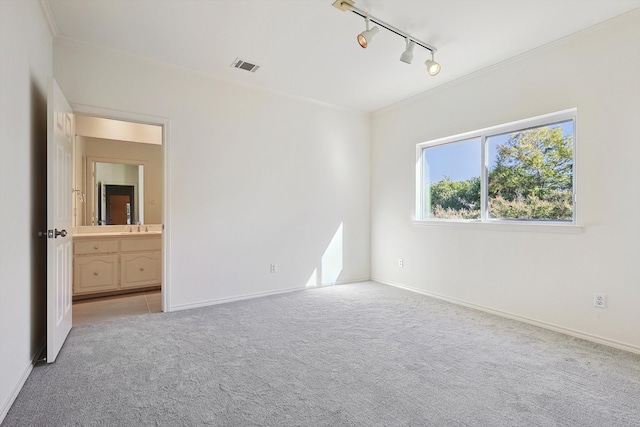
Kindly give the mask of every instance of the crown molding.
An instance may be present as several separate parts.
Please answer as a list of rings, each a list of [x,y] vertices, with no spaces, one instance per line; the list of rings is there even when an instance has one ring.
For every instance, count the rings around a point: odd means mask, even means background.
[[[41,5],[50,30],[53,37],[57,37],[59,35],[59,31],[52,12],[50,4],[48,0],[40,0]]]

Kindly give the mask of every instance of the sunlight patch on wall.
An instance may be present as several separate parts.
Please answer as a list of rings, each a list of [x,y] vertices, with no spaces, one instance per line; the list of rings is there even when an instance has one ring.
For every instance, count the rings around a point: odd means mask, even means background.
[[[307,282],[306,287],[313,287],[318,285],[318,269],[314,269],[314,270],[309,279]]]
[[[341,223],[324,253],[322,257],[321,268],[321,285],[332,285],[336,283],[342,271],[343,265],[343,223]]]
[[[311,287],[336,284],[343,268],[343,223],[341,223],[324,252],[322,256],[320,264],[311,274],[305,286]]]

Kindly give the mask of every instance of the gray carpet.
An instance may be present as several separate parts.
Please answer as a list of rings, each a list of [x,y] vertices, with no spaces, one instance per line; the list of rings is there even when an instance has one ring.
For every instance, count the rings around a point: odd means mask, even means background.
[[[2,425],[6,426],[378,426],[640,426],[640,356],[602,346],[383,285],[370,282],[309,290],[167,314],[152,314],[81,326],[73,329],[56,363],[35,368]]]

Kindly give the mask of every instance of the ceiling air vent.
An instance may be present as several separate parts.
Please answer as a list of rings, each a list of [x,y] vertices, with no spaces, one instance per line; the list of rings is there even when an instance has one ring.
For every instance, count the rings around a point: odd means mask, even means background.
[[[258,65],[252,64],[248,62],[242,60],[238,58],[237,57],[231,65],[232,67],[256,73],[255,72],[261,67]]]

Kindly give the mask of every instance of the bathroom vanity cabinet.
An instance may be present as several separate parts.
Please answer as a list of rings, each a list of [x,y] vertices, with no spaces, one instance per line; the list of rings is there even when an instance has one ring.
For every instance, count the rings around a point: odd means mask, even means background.
[[[122,233],[115,235],[87,235],[79,234],[74,236],[73,277],[73,297],[89,296],[94,294],[117,293],[133,290],[143,290],[150,287],[159,287],[162,282],[162,242],[160,233]]]

